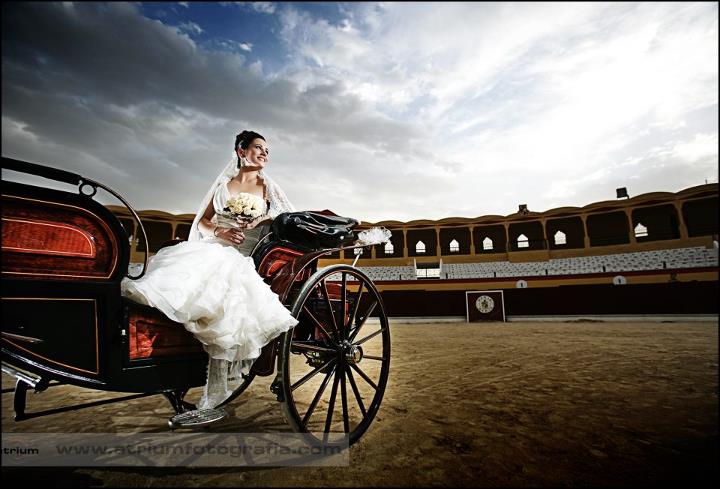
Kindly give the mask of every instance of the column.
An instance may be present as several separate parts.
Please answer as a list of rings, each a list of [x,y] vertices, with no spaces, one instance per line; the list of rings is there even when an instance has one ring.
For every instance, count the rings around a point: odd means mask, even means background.
[[[632,209],[625,209],[625,212],[628,219],[629,225],[629,232],[630,244],[635,244],[636,246],[637,242],[634,231],[634,227],[632,219]]]
[[[587,215],[583,214],[580,216],[583,224],[584,236],[584,246],[587,250],[591,247],[588,229],[587,224]]]
[[[474,241],[474,230],[475,226],[469,226],[470,238],[470,252],[471,256],[476,254],[475,250]]]
[[[406,258],[409,256],[407,242],[407,230],[408,229],[404,228],[402,229],[403,235],[403,257]]]
[[[135,221],[132,215],[130,216],[133,220],[133,228],[131,232],[130,249],[130,261],[134,263],[135,255],[137,252],[137,248],[139,228],[138,224]]]
[[[440,229],[436,226],[435,228],[436,236],[436,256],[439,258],[441,255],[440,233]]]
[[[678,225],[680,233],[680,239],[688,239],[689,235],[682,211],[682,202],[674,201],[673,203],[676,209],[678,216]]]

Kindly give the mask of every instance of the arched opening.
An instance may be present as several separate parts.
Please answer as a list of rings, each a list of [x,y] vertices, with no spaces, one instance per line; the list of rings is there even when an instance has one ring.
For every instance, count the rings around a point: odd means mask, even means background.
[[[426,247],[423,241],[418,241],[415,247],[416,253],[420,254],[424,254],[426,251]]]
[[[555,245],[563,245],[567,243],[566,237],[565,233],[561,231],[557,231],[554,236],[554,241]]]
[[[517,239],[517,244],[518,248],[527,248],[529,247],[529,243],[528,238],[524,234],[520,234]]]
[[[392,242],[388,241],[385,245],[384,250],[385,254],[386,254],[390,255],[394,253],[394,248]]]
[[[451,253],[455,253],[459,252],[460,246],[459,248],[459,243],[457,240],[453,239],[449,244],[449,249]]]
[[[488,237],[486,237],[482,242],[483,246],[483,250],[493,250],[493,240]]]
[[[638,223],[634,230],[635,237],[644,237],[648,236],[648,228],[641,223]]]
[[[354,254],[357,255],[362,255],[363,253],[363,248],[355,248],[354,250]]]

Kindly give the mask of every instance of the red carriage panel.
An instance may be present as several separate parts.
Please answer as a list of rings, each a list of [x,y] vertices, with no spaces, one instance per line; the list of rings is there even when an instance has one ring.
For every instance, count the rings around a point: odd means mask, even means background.
[[[101,217],[89,210],[74,205],[11,195],[3,195],[2,222],[2,274],[21,279],[44,280],[66,280],[89,279],[106,280],[112,277],[118,267],[119,255],[118,246],[111,230]]]
[[[6,252],[30,253],[43,255],[62,256],[69,256],[94,259],[97,253],[96,247],[90,234],[78,227],[62,224],[10,218],[2,218],[2,250]]]
[[[259,275],[265,279],[273,280],[285,266],[291,263],[298,258],[304,255],[302,252],[282,246],[278,246],[269,251],[262,259],[257,269]],[[306,280],[310,273],[310,269],[306,269],[294,277],[294,281],[298,282]]]
[[[198,354],[203,353],[202,344],[189,332],[184,328],[183,324],[172,321],[161,312],[153,308],[133,304],[129,306],[128,323],[129,360],[133,360],[177,355]]]

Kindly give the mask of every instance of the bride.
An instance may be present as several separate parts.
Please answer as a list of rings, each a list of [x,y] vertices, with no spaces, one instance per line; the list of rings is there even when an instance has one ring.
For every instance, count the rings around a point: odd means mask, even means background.
[[[295,326],[297,321],[257,273],[250,252],[268,228],[270,221],[280,213],[294,211],[284,192],[264,171],[269,157],[269,150],[264,137],[254,131],[244,131],[236,136],[234,157],[217,178],[201,203],[190,231],[189,240],[160,250],[149,262],[146,274],[138,280],[124,279],[121,285],[122,295],[134,301],[157,308],[174,321],[182,323],[201,342],[210,359],[208,366],[208,378],[198,407],[202,409],[215,407],[232,394],[227,385],[228,376],[247,374],[262,347],[280,334]],[[259,216],[250,222],[229,218],[224,211],[229,200],[239,196],[252,203]]]

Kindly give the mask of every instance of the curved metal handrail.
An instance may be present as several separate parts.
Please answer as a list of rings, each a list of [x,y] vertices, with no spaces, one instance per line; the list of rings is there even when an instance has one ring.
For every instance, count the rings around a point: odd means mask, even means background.
[[[85,185],[89,185],[93,187],[94,191],[92,195],[96,192],[97,187],[99,187],[110,193],[123,203],[132,214],[134,218],[138,223],[144,242],[145,246],[143,268],[139,275],[133,276],[128,273],[125,275],[132,280],[136,280],[142,277],[146,273],[149,251],[149,244],[146,232],[139,216],[129,203],[120,195],[115,191],[100,183],[83,177],[80,186],[80,192],[82,193],[81,189]]]
[[[133,276],[127,273],[127,277],[134,280],[141,278],[145,273],[147,266],[149,250],[149,245],[146,232],[142,223],[137,213],[123,197],[113,190],[98,182],[67,171],[11,158],[2,157],[2,168],[35,175],[73,185],[77,185],[79,194],[91,198],[96,194],[98,186],[111,194],[121,201],[131,213],[138,224],[144,239],[145,245],[145,254],[143,268],[139,275]],[[87,186],[92,187],[92,193],[88,194],[82,191]]]

